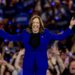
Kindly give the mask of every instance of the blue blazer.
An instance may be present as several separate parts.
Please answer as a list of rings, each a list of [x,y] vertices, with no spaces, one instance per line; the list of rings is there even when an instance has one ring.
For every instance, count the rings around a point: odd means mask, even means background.
[[[40,46],[36,49],[38,50],[43,49],[41,50],[46,51],[48,46],[49,42],[53,40],[63,40],[69,36],[73,33],[72,30],[73,29],[68,28],[61,34],[56,34],[52,33],[47,29],[45,29],[43,33],[40,34]],[[27,51],[31,51],[33,48],[29,45],[28,41],[29,43],[30,34],[31,33],[29,33],[25,30],[23,30],[21,34],[17,34],[11,35],[8,33],[2,30],[0,30],[0,37],[1,37],[10,41],[15,41],[13,42],[21,41],[23,43],[26,50]]]

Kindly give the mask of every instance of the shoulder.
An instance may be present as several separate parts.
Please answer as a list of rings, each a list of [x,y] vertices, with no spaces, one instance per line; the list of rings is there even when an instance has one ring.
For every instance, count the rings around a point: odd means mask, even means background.
[[[50,31],[46,28],[45,27],[44,32],[48,32]]]
[[[28,32],[25,28],[24,30],[23,28],[22,33],[28,33]]]
[[[49,34],[51,34],[51,31],[49,29],[45,28],[44,31],[44,33]]]
[[[23,35],[27,36],[29,34],[26,29],[23,29],[21,35]]]

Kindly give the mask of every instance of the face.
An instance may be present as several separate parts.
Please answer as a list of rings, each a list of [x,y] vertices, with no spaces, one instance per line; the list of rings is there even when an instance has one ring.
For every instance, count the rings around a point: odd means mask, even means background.
[[[40,26],[40,22],[38,18],[34,18],[32,24],[32,32],[35,33],[39,33]]]
[[[72,61],[69,68],[71,74],[75,74],[75,61]]]
[[[65,60],[67,57],[66,53],[61,53],[61,55],[60,56],[63,61],[65,61]]]

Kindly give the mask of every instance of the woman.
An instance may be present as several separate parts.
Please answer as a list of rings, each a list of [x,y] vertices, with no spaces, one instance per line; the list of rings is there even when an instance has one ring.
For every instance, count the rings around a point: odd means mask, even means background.
[[[24,60],[23,65],[23,75],[46,75],[46,71],[48,67],[47,56],[47,50],[46,52],[49,42],[52,40],[62,40],[69,36],[72,32],[71,28],[72,30],[72,28],[75,24],[75,20],[72,19],[70,23],[70,25],[68,29],[63,33],[58,35],[54,34],[53,34],[47,29],[45,29],[43,23],[41,19],[38,15],[33,15],[30,21],[29,26],[29,27],[20,34],[14,35],[10,35],[2,30],[0,30],[0,36],[11,41],[11,40],[16,41],[21,41],[24,45],[26,51],[25,52]]]
[[[75,58],[70,58],[69,64],[67,68],[65,68],[65,69],[61,75],[75,75]]]

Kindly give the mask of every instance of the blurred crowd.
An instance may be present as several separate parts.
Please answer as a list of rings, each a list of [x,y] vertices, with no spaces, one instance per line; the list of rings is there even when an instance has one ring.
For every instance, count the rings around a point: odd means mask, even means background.
[[[47,71],[47,74],[50,75],[75,75],[75,43],[74,41],[70,49],[70,51],[67,47],[63,47],[63,45],[61,49],[60,45],[59,47],[60,43],[59,41],[54,41],[53,45],[49,48],[48,49],[47,53],[48,57],[48,63],[49,67]]]
[[[44,22],[45,26],[53,32],[57,33],[61,32],[61,33],[69,26],[69,22],[72,16],[74,16],[75,18],[75,0],[0,0],[0,28],[4,29],[7,32],[11,34],[18,34],[29,25],[28,24],[30,18],[33,14],[37,14],[40,15]],[[53,41],[49,46],[47,52],[48,60],[48,64],[49,66],[47,71],[47,75],[75,75],[75,34],[72,35],[66,39],[62,41],[53,40]],[[21,42],[17,42],[9,41],[6,39],[0,38],[0,75],[23,75],[22,69],[23,59],[25,51],[25,48],[24,48],[22,43]],[[73,30],[75,33],[75,28]]]
[[[40,15],[44,22],[45,26],[46,27],[52,30],[62,30],[66,28],[69,24],[69,22],[72,16],[74,16],[75,10],[75,1],[73,0],[0,0],[0,26],[3,25],[3,27],[4,27],[6,31],[13,34],[13,33],[17,33],[21,32],[21,30],[27,27],[29,22],[30,17],[34,14],[36,14]]]
[[[4,40],[6,41],[2,43],[0,47],[0,75],[18,75],[19,71],[21,71],[23,62],[23,58],[24,56],[25,50],[22,45],[21,43],[15,43],[12,41],[8,42],[10,41]]]

